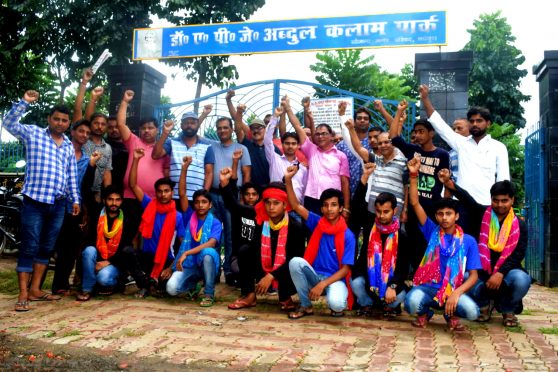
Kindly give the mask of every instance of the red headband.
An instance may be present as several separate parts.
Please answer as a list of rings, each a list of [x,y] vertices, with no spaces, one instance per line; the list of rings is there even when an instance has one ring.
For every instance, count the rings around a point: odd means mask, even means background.
[[[286,210],[287,212],[291,210],[291,207],[288,201],[287,193],[281,189],[275,188],[268,188],[263,192],[261,201],[255,205],[256,217],[256,223],[261,225],[265,221],[270,220],[265,209],[265,199],[275,199],[280,201],[286,203]]]

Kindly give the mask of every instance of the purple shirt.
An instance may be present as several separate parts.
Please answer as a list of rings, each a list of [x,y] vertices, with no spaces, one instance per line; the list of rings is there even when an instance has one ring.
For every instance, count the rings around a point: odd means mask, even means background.
[[[349,170],[348,160],[345,154],[337,149],[335,146],[326,151],[321,150],[318,146],[313,143],[308,139],[302,144],[301,149],[308,159],[308,181],[304,195],[318,200],[323,191],[330,188],[333,188],[341,191],[341,176],[350,177]]]

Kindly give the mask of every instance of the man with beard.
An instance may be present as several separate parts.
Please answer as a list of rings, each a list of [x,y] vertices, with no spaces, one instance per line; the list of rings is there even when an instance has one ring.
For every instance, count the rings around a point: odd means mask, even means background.
[[[429,87],[421,84],[419,91],[422,103],[433,127],[446,143],[457,152],[459,172],[462,176],[457,180],[457,184],[467,191],[479,204],[486,206],[491,204],[490,188],[496,182],[510,179],[508,153],[505,145],[498,141],[493,139],[486,132],[491,123],[491,114],[486,108],[472,107],[466,115],[470,123],[470,136],[465,137],[453,131],[435,110],[429,98]]]
[[[187,197],[190,202],[189,205],[193,205],[192,197],[194,192],[203,188],[209,191],[213,180],[213,174],[205,160],[207,150],[216,141],[211,141],[201,137],[197,134],[201,124],[211,111],[212,105],[205,105],[202,114],[199,118],[195,112],[188,112],[182,115],[181,122],[182,133],[180,137],[169,139],[168,137],[173,129],[175,124],[171,121],[165,122],[161,136],[155,144],[151,157],[154,159],[160,159],[168,155],[170,156],[170,179],[176,183],[173,193],[173,199],[179,200],[178,184],[183,160],[184,156],[192,156],[192,161],[187,172],[187,181],[186,185]]]
[[[168,177],[168,158],[153,159],[151,155],[154,150],[158,128],[156,119],[150,118],[141,120],[139,128],[139,137],[132,133],[126,123],[126,114],[128,106],[134,97],[134,91],[130,90],[126,90],[121,101],[117,115],[118,130],[121,135],[123,143],[129,154],[133,154],[136,149],[143,149],[147,156],[138,166],[138,174],[142,176],[138,178],[138,185],[151,199],[155,198],[155,181],[161,178]],[[142,211],[140,202],[136,200],[135,196],[129,184],[129,178],[133,161],[133,156],[129,156],[123,182],[124,182],[124,197],[123,208],[131,224],[132,228],[137,230],[140,222]]]

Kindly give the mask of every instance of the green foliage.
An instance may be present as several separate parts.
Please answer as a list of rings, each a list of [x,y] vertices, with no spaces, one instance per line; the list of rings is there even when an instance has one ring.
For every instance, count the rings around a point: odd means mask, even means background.
[[[492,123],[487,132],[495,139],[503,143],[507,147],[508,153],[511,179],[516,191],[516,201],[515,206],[519,208],[523,206],[525,196],[524,181],[524,145],[521,144],[521,137],[517,134],[514,125],[508,123],[501,125]]]
[[[558,335],[558,327],[554,326],[552,327],[544,327],[538,328],[539,332],[543,333],[544,334]]]
[[[420,100],[418,90],[419,86],[419,82],[414,72],[414,66],[410,63],[406,63],[400,72],[402,78],[403,78],[405,86],[409,86],[410,88],[408,95],[413,101],[419,102]]]
[[[521,51],[514,46],[515,38],[512,34],[511,26],[507,23],[507,19],[498,12],[491,14],[482,14],[479,19],[474,21],[473,29],[468,30],[471,36],[470,40],[462,50],[474,52],[473,68],[469,76],[469,105],[474,106],[483,106],[488,108],[494,117],[494,122],[501,123],[510,123],[517,128],[525,127],[525,121],[523,117],[524,110],[520,103],[530,100],[530,96],[522,94],[519,88],[521,79],[527,75],[527,70],[518,68],[526,60]]]
[[[361,50],[341,50],[333,52],[328,51],[316,54],[317,62],[310,66],[311,71],[318,73],[316,80],[323,85],[327,85],[357,93],[369,96],[393,99],[412,98],[410,97],[412,86],[408,85],[404,77],[398,74],[393,74],[382,70],[377,64],[373,62],[374,56],[361,59]],[[321,96],[329,96],[338,95],[337,93],[325,90],[317,89],[317,93]]]
[[[16,172],[19,170],[15,167],[15,163],[20,160],[25,159],[25,150],[23,144],[18,141],[2,143],[0,150],[0,172]]]

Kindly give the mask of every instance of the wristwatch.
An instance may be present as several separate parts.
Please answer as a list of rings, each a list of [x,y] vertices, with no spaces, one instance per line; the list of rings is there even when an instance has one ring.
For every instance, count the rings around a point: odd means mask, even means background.
[[[390,288],[395,290],[397,288],[397,284],[394,283],[389,286]]]

